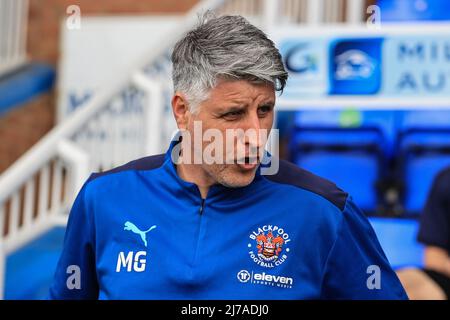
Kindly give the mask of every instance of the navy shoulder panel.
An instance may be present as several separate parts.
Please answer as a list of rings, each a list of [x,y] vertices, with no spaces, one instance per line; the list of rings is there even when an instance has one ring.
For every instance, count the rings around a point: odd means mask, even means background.
[[[104,172],[94,173],[91,175],[88,181],[91,181],[99,177],[106,175],[123,171],[134,170],[150,170],[155,169],[161,167],[164,162],[165,154],[160,154],[158,155],[150,156],[134,160],[123,165]]]
[[[279,170],[277,174],[273,175],[267,175],[264,177],[271,181],[279,183],[293,185],[317,194],[323,197],[338,207],[341,211],[344,209],[348,194],[339,188],[333,183],[310,172],[300,168],[294,164],[280,159]]]
[[[446,167],[437,174],[435,179],[434,180],[433,184],[445,190],[448,190],[448,186],[450,185],[450,167]]]

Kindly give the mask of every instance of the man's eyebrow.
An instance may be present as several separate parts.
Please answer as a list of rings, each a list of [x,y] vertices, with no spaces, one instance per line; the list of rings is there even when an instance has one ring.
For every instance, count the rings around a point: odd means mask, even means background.
[[[220,107],[219,112],[223,113],[228,112],[235,112],[244,111],[247,107],[246,105],[242,105],[236,106],[237,105],[233,106],[226,106]]]
[[[266,106],[273,106],[275,105],[275,101],[271,100],[267,100],[267,101],[262,102],[258,105],[259,107]]]

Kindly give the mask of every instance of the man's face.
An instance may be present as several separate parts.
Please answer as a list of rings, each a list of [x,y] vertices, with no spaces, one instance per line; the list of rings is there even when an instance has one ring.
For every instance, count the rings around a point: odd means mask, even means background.
[[[201,121],[203,134],[209,129],[216,129],[221,132],[223,140],[217,144],[222,147],[212,153],[216,156],[215,152],[220,152],[224,162],[208,164],[203,161],[200,165],[210,180],[229,187],[240,187],[245,186],[252,182],[260,162],[258,155],[263,150],[266,138],[260,133],[268,135],[273,123],[273,110],[275,102],[275,91],[273,85],[266,83],[256,84],[241,80],[237,81],[219,81],[218,85],[210,91],[209,98],[201,103],[196,114],[188,112],[186,128],[194,138],[194,122]],[[192,152],[197,154],[201,151],[203,159],[211,153],[211,149],[206,149],[213,139],[204,142],[192,145]],[[238,131],[255,133],[243,136],[238,134]]]

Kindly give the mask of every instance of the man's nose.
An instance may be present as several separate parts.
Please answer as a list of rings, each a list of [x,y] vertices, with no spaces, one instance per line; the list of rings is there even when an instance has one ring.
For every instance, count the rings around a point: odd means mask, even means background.
[[[250,114],[247,119],[246,125],[244,129],[245,131],[249,133],[244,136],[245,139],[244,143],[248,146],[254,148],[260,148],[262,145],[264,140],[262,136],[260,119],[257,114],[256,112]]]

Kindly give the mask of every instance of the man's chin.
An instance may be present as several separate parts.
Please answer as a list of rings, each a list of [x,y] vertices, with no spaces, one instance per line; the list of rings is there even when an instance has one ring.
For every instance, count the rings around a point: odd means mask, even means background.
[[[223,185],[227,187],[234,188],[244,187],[250,184],[254,179],[258,165],[250,166],[246,164],[244,168],[239,164],[235,164],[233,169],[230,173],[225,176],[221,177],[219,182]]]

